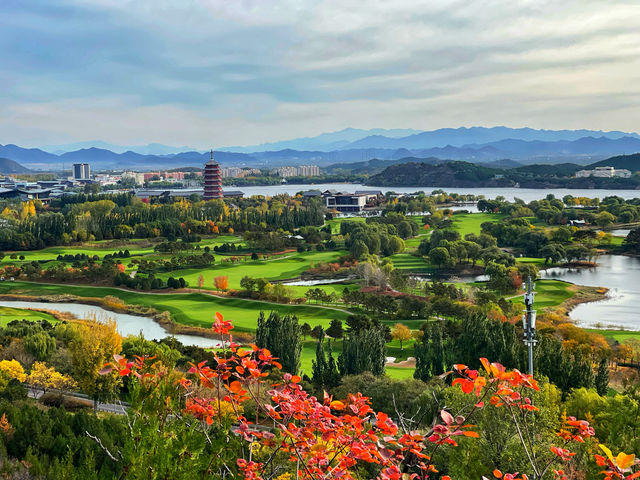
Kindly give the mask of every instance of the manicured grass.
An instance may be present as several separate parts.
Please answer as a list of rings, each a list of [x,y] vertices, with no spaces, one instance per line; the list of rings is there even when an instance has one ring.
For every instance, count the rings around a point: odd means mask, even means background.
[[[10,322],[14,320],[23,320],[35,321],[46,320],[53,324],[57,323],[57,320],[51,315],[47,313],[35,311],[27,309],[21,309],[9,307],[0,307],[0,326],[5,326]]]
[[[535,297],[534,304],[535,308],[556,307],[566,300],[572,297],[573,293],[569,291],[570,283],[565,282],[558,280],[537,280],[535,283]],[[523,304],[523,297],[519,296],[512,299],[513,302]]]
[[[418,256],[414,256],[407,253],[403,253],[401,254],[397,254],[390,257],[395,267],[399,269],[414,273],[430,273],[434,270],[429,263],[423,258]]]
[[[524,263],[528,263],[538,265],[536,266],[544,265],[544,260],[546,259],[534,257],[517,257],[515,262]]]
[[[17,263],[21,261],[14,259],[10,259],[10,255],[15,253],[18,257],[24,255],[26,261],[55,260],[58,255],[62,255],[69,254],[74,255],[78,254],[95,255],[102,257],[107,254],[111,254],[123,250],[128,250],[133,255],[146,255],[154,252],[155,243],[151,246],[139,246],[143,243],[147,243],[147,240],[141,240],[134,239],[123,242],[123,245],[113,246],[112,241],[103,241],[87,243],[81,246],[64,246],[48,247],[40,250],[28,251],[5,252],[5,256],[2,260],[2,263]],[[233,243],[237,245],[244,245],[243,241],[240,237],[233,235],[219,235],[219,236],[203,238],[198,244],[203,248],[209,246],[221,245],[225,243]]]
[[[622,344],[625,340],[635,339],[640,340],[640,331],[611,330],[599,329],[585,329],[592,333],[596,333],[602,335],[607,338],[612,339]]]
[[[462,214],[454,215],[451,217],[453,221],[453,228],[460,232],[461,237],[463,237],[469,233],[481,234],[481,224],[487,222],[498,222],[507,217],[503,214],[493,213],[468,213],[466,214]]]
[[[214,289],[214,276],[228,276],[229,289],[240,289],[240,281],[245,275],[255,278],[265,278],[269,280],[283,280],[295,278],[315,264],[335,261],[347,252],[343,251],[326,251],[322,252],[308,252],[300,253],[294,252],[279,259],[267,260],[248,260],[235,263],[221,261],[222,257],[218,256],[213,266],[202,269],[187,269],[157,274],[156,276],[165,280],[170,277],[183,277],[188,283],[190,287],[196,288],[198,283],[198,276],[203,275],[205,289]]]
[[[295,314],[302,323],[308,322],[311,326],[320,325],[326,328],[334,317],[344,321],[348,315],[346,312],[321,306],[295,305],[284,305],[233,298],[221,298],[206,294],[190,293],[145,294],[104,287],[50,285],[26,282],[0,283],[0,294],[49,295],[70,294],[82,297],[103,297],[109,295],[117,297],[129,304],[137,304],[153,307],[160,311],[169,311],[176,322],[182,324],[208,328],[213,322],[214,315],[218,311],[234,323],[236,329],[240,331],[255,331],[258,314],[261,310],[267,314],[273,310],[283,314]]]
[[[351,221],[366,222],[366,217],[349,217],[347,218],[335,218],[331,220],[326,221],[325,225],[330,225],[332,230],[332,234],[340,234],[340,224],[347,221]]]

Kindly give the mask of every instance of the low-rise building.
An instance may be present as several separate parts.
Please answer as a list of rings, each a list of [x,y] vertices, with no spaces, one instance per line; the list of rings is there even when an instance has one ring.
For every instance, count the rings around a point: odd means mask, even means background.
[[[322,194],[325,200],[325,206],[331,210],[336,210],[343,213],[354,212],[362,212],[367,204],[367,195],[361,194],[352,194],[343,192],[333,193],[327,191]]]
[[[627,178],[631,177],[631,171],[624,169],[616,169],[611,166],[602,166],[600,167],[596,167],[592,170],[581,170],[575,173],[575,177],[578,178],[596,177],[603,178],[615,178],[613,177]]]

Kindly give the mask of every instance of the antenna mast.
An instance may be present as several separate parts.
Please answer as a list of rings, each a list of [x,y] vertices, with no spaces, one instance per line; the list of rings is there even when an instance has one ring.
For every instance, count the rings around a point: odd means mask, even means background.
[[[529,374],[533,376],[534,370],[533,348],[537,343],[535,335],[536,311],[532,309],[534,300],[534,290],[535,286],[532,282],[531,276],[528,276],[526,283],[522,286],[527,289],[524,298],[525,306],[526,308],[523,315],[524,339],[524,343],[528,348],[528,360]]]

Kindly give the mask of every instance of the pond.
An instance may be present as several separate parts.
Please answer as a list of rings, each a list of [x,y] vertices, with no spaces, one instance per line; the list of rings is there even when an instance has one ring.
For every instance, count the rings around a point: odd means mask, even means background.
[[[112,312],[96,306],[78,303],[57,303],[39,302],[7,301],[1,300],[0,306],[24,309],[38,309],[55,310],[60,312],[72,314],[79,318],[94,317],[99,320],[110,318],[116,320],[118,332],[123,336],[143,334],[147,340],[157,340],[173,336],[152,319],[148,317]],[[221,341],[195,335],[174,334],[175,339],[186,345],[207,348],[221,346]]]
[[[619,255],[607,255],[597,258],[598,267],[586,269],[564,268],[552,268],[541,272],[542,278],[551,278],[570,282],[579,285],[609,288],[607,298],[601,301],[581,304],[571,311],[570,316],[579,326],[594,328],[623,328],[629,330],[640,330],[640,259]]]

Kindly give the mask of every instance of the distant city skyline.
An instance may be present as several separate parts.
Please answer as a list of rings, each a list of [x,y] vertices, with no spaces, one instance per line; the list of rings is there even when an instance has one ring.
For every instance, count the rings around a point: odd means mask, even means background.
[[[200,149],[261,144],[336,131],[345,128],[411,128],[421,130],[475,125],[544,128],[638,131],[640,113],[640,3],[634,2],[423,1],[365,2],[343,1],[259,1],[77,0],[4,0],[0,5],[0,143],[34,147],[96,140],[118,145],[143,145],[154,143]]]

